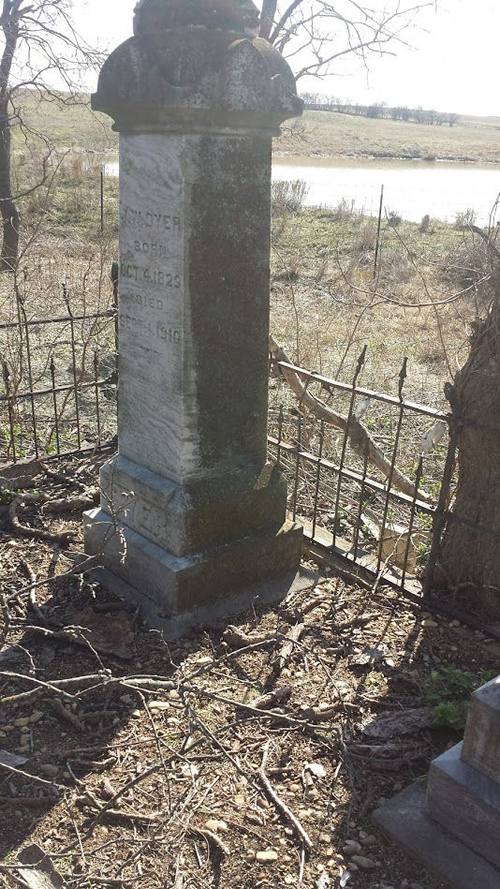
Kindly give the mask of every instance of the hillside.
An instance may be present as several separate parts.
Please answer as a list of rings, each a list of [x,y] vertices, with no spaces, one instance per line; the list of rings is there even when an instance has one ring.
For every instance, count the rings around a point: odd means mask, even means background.
[[[473,162],[500,163],[500,118],[463,116],[456,126],[432,126],[410,122],[372,119],[330,112],[306,111],[301,120],[284,125],[283,134],[275,143],[275,153],[283,155],[323,156],[325,157],[350,156],[358,157],[442,159]],[[111,121],[104,115],[91,112],[88,103],[88,97],[82,97],[82,105],[60,107],[54,103],[42,102],[31,94],[26,94],[21,101],[22,114],[33,129],[46,135],[59,149],[75,147],[85,150],[116,151],[118,138],[111,128]]]
[[[380,158],[401,158],[440,159],[494,163],[500,162],[500,118],[465,117],[455,126],[432,126],[410,122],[372,119],[337,113],[316,111],[306,111],[301,121],[285,129],[283,134],[276,144],[278,153],[312,156],[368,156]]]

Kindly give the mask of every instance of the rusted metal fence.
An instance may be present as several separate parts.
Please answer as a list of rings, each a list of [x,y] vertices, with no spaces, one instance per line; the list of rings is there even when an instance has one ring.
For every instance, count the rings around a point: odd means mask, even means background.
[[[405,397],[408,367],[405,360],[392,395],[371,390],[359,385],[367,355],[365,349],[358,360],[351,383],[332,379],[280,361],[272,361],[270,379],[269,452],[289,477],[289,513],[303,524],[310,547],[356,565],[394,585],[411,596],[422,597],[421,573],[433,552],[433,527],[448,506],[452,479],[448,471],[445,491],[441,492],[443,476],[450,465],[447,415],[434,407],[419,404]],[[0,347],[2,358],[2,381],[0,385],[0,465],[30,458],[54,459],[97,451],[114,443],[116,432],[116,332],[117,268],[113,267],[111,307],[101,312],[74,314],[69,295],[65,293],[66,312],[53,318],[27,318],[22,306],[18,306],[16,319],[0,324]],[[301,403],[286,383],[286,374],[295,374],[312,403]]]
[[[58,458],[95,450],[112,438],[116,430],[116,334],[117,268],[113,266],[110,308],[105,310],[74,312],[67,286],[62,284],[62,301],[65,311],[60,314],[44,318],[29,318],[22,302],[18,300],[16,306],[16,318],[0,324],[1,383],[0,388],[0,463],[32,458]]]
[[[433,407],[417,403],[404,397],[407,369],[406,360],[401,368],[396,395],[377,392],[359,385],[358,379],[366,359],[365,350],[358,361],[351,384],[345,383],[277,360],[273,364],[279,375],[272,385],[269,439],[270,451],[289,477],[291,515],[302,522],[312,548],[329,552],[349,563],[361,566],[376,578],[383,576],[385,581],[421,599],[423,586],[421,580],[433,550],[433,530],[436,517],[451,497],[452,477],[446,478],[446,492],[442,488],[451,447],[448,431],[448,415]],[[293,373],[302,381],[304,394],[311,395],[307,410],[302,410],[296,398],[291,401],[282,376],[283,372]]]

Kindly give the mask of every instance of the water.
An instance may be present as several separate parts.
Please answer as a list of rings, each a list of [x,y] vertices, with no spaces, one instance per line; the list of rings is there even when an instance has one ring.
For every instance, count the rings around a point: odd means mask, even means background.
[[[321,159],[301,157],[274,160],[274,179],[304,179],[310,188],[304,204],[312,206],[336,207],[342,199],[371,215],[378,215],[381,185],[384,184],[384,209],[394,211],[407,220],[419,223],[424,215],[447,222],[454,222],[457,214],[471,209],[475,211],[478,224],[483,225],[488,222],[491,210],[500,191],[500,166],[460,163],[405,161],[386,161],[346,159]]]
[[[310,188],[304,204],[311,206],[335,207],[343,200],[368,214],[378,215],[381,185],[384,184],[384,206],[387,211],[395,211],[406,220],[420,222],[425,214],[443,221],[454,222],[457,214],[471,209],[475,211],[478,224],[483,225],[488,222],[491,210],[500,190],[500,165],[461,163],[405,161],[383,161],[365,159],[292,157],[274,159],[273,179],[304,179]],[[118,176],[118,163],[109,163],[106,167],[107,175]]]

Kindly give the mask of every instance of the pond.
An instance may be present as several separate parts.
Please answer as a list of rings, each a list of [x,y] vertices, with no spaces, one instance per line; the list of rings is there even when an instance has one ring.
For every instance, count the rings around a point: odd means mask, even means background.
[[[487,224],[493,206],[500,191],[500,166],[465,163],[378,160],[339,158],[322,159],[303,157],[275,158],[273,178],[289,180],[301,179],[307,182],[309,190],[304,204],[312,206],[336,207],[343,200],[370,215],[378,215],[381,188],[384,184],[384,210],[396,212],[406,220],[420,222],[425,213],[441,221],[454,222],[457,214],[471,209],[475,211],[478,224]]]
[[[493,206],[500,191],[500,165],[398,160],[379,160],[344,158],[315,158],[298,156],[274,159],[272,178],[290,180],[303,179],[309,188],[305,201],[305,205],[335,208],[342,200],[357,210],[372,215],[378,215],[381,186],[384,185],[384,210],[396,212],[406,220],[420,222],[425,213],[441,221],[454,222],[457,214],[471,209],[475,211],[478,224],[487,224]],[[118,176],[118,162],[106,164],[106,174],[112,176]]]

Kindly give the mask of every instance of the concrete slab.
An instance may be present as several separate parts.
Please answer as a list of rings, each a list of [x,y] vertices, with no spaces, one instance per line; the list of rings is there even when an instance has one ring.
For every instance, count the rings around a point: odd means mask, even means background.
[[[372,817],[375,824],[392,839],[405,848],[411,855],[454,889],[500,889],[500,871],[481,856],[475,853],[442,827],[429,816],[426,803],[426,783],[422,781],[414,784],[375,811]]]

